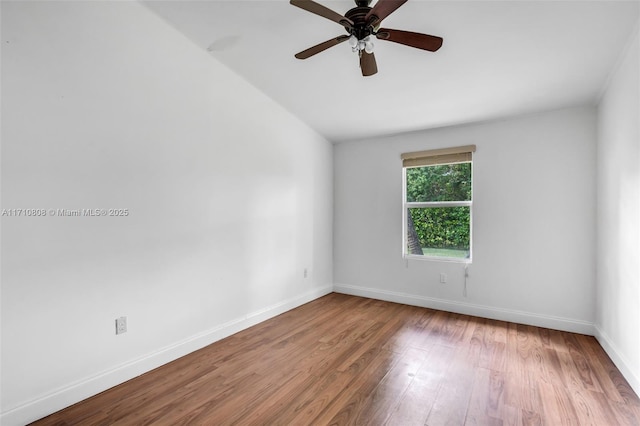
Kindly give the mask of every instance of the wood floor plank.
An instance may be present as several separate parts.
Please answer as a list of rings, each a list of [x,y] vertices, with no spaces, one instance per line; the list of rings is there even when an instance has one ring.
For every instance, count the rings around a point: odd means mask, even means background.
[[[540,392],[546,396],[542,401],[544,417],[548,423],[560,426],[573,426],[578,425],[578,417],[571,399],[564,387],[545,381],[540,381],[538,384],[540,388]]]
[[[390,425],[421,425],[425,423],[442,386],[446,386],[446,374],[452,358],[455,351],[452,347],[440,345],[434,345],[430,349],[425,360],[406,390],[401,396],[396,406],[392,411],[386,423]],[[424,350],[421,347],[416,349]]]
[[[334,418],[347,420],[356,415],[364,396],[384,377],[394,364],[395,360],[394,353],[375,347],[371,347],[343,373],[342,388],[326,388],[327,397],[322,399],[327,402],[321,407],[314,407],[322,409],[313,411],[308,410],[292,420],[292,424],[329,424]],[[332,423],[336,424],[348,424],[346,423]]]
[[[565,376],[562,370],[562,365],[559,357],[558,352],[548,347],[544,347],[541,352],[543,359],[543,372],[541,378],[541,380],[545,382],[551,386],[555,385],[559,386],[566,387],[566,383]]]
[[[621,374],[593,336],[575,335],[576,339],[580,344],[583,353],[587,356],[593,372],[608,399],[622,403],[636,404],[640,401]]]
[[[381,425],[385,423],[402,396],[422,366],[428,356],[428,352],[424,350],[415,348],[409,348],[405,353],[401,355],[398,361],[377,385],[371,393],[367,395],[363,403],[355,420],[357,424],[376,425]]]
[[[567,333],[565,336],[565,341],[574,365],[582,383],[583,388],[602,393],[603,391],[598,379],[594,373],[589,361],[587,358],[589,354],[585,352],[585,348],[581,343],[577,336],[572,334]]]
[[[402,326],[396,333],[390,336],[387,341],[383,344],[382,349],[389,350],[398,353],[402,353],[411,345],[415,342],[417,338],[424,330],[431,316],[436,311],[412,306],[407,309],[402,309],[398,314],[400,322]]]
[[[498,381],[492,381],[492,376],[490,370],[483,368],[479,368],[475,370],[475,374],[471,396],[464,422],[465,425],[474,426],[502,426],[504,421],[494,416],[499,411],[499,407],[502,402],[502,387]]]
[[[461,347],[454,352],[454,356],[447,368],[446,373],[446,382],[444,386],[441,386],[428,417],[427,422],[434,425],[460,425],[464,423],[470,401],[473,384],[475,378],[474,374],[479,357],[479,351],[469,349],[477,346],[468,344]]]
[[[509,324],[507,336],[507,376],[505,380],[504,395],[505,393],[505,404],[516,408],[522,411],[523,421],[531,421],[536,418],[535,414],[537,414],[542,407],[537,383],[538,377],[530,373],[536,373],[540,371],[536,368],[533,372],[528,371],[528,365],[533,364],[530,360],[532,348],[534,343],[530,338],[530,334],[528,328],[514,324]]]
[[[622,403],[615,402],[611,403],[613,410],[616,417],[618,424],[622,426],[636,426],[640,425],[640,406],[633,404],[628,404]]]
[[[640,426],[640,400],[619,371],[593,337],[333,293],[247,329],[38,421],[34,425],[113,425],[122,426],[199,424],[206,425],[308,425],[313,424],[362,425],[552,425]]]

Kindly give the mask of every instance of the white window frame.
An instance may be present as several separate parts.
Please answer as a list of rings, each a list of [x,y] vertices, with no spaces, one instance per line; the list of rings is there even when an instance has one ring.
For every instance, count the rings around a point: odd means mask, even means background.
[[[474,180],[473,176],[474,172],[473,161],[470,161],[466,161],[451,163],[444,163],[422,166],[414,166],[417,167],[429,167],[448,164],[458,164],[467,162],[471,164],[471,200],[465,201],[427,202],[407,202],[407,183],[406,172],[408,168],[415,168],[413,167],[402,167],[402,180],[403,188],[402,195],[403,199],[402,240],[402,251],[404,259],[411,259],[433,261],[453,262],[458,263],[471,264],[473,257],[473,204]],[[437,208],[439,207],[469,207],[469,258],[446,257],[442,256],[416,255],[408,253],[408,219],[409,208]]]

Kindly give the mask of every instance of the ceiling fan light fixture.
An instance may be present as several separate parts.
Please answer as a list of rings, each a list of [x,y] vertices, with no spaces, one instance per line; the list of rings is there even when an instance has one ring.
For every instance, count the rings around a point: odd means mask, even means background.
[[[363,51],[370,54],[374,52],[374,44],[370,36],[368,36],[360,40],[359,41],[355,35],[351,35],[348,41],[351,47],[353,52],[361,53]]]
[[[373,53],[374,49],[374,44],[369,36],[367,36],[364,40],[365,47],[364,48],[365,52],[369,54]]]

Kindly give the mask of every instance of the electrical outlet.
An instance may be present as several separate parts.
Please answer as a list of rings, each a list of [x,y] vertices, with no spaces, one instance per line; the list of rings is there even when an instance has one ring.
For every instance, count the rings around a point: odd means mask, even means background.
[[[304,278],[307,278],[308,276],[308,269],[306,268],[304,268]]]
[[[128,317],[125,316],[118,318],[115,320],[116,326],[116,335],[126,333],[127,331],[127,318]]]
[[[447,281],[447,275],[444,273],[440,273],[440,283],[446,283]]]

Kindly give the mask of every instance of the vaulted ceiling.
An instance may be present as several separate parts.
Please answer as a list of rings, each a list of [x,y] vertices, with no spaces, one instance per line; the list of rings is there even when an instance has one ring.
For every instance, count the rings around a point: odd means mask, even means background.
[[[443,48],[434,53],[379,40],[374,44],[379,72],[372,77],[362,77],[357,56],[345,42],[305,60],[295,59],[293,54],[346,32],[340,25],[291,5],[285,0],[224,1],[200,0],[195,1],[149,1],[145,4],[210,55],[224,64],[331,141],[335,142],[478,121],[596,102],[609,74],[639,20],[640,1],[430,1],[410,0],[382,22],[384,27],[437,35],[444,38]],[[353,1],[316,1],[342,14],[354,6]]]

